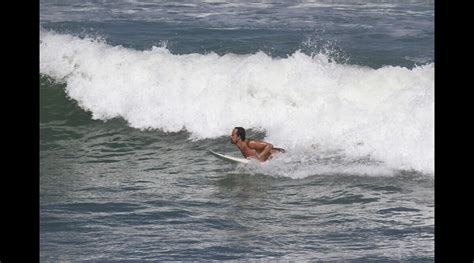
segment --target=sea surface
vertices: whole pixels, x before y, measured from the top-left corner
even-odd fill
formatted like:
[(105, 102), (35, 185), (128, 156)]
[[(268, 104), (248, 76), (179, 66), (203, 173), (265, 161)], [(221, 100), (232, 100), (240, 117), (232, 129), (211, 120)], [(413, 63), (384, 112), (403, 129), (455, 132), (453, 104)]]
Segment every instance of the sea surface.
[[(434, 262), (434, 1), (424, 1), (56, 1), (40, 0), (40, 261), (45, 262), (72, 261), (255, 261)], [(247, 137), (267, 141), (288, 151), (265, 163), (234, 164), (215, 158), (208, 150), (239, 157), (241, 153), (230, 141), (231, 130), (237, 126), (247, 128)]]

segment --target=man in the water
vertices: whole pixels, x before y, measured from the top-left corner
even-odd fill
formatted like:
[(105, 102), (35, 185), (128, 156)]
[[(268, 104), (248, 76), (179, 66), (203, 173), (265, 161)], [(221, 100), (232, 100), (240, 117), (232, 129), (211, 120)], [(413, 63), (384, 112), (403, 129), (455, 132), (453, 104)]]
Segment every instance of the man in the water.
[(254, 158), (260, 161), (265, 161), (270, 158), (272, 158), (276, 154), (281, 152), (285, 152), (285, 150), (280, 148), (274, 148), (272, 144), (262, 141), (250, 139), (247, 139), (245, 129), (241, 127), (235, 127), (232, 131), (231, 135), (231, 139), (232, 143), (237, 145), (240, 150), (245, 158)]

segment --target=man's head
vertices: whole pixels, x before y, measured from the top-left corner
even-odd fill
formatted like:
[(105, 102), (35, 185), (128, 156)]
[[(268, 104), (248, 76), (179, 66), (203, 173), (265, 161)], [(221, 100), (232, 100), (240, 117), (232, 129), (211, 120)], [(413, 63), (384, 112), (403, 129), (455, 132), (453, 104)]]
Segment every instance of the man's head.
[(244, 128), (240, 127), (235, 127), (232, 132), (231, 135), (231, 140), (233, 144), (235, 144), (240, 140), (244, 141), (246, 137), (246, 133)]

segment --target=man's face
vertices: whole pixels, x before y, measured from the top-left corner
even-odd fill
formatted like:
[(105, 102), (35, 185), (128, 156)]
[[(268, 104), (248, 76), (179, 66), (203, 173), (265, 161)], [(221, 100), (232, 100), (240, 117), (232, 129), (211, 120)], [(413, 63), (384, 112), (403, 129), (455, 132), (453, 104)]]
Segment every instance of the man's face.
[(237, 129), (233, 129), (230, 137), (231, 138), (231, 142), (234, 144), (236, 144), (240, 138), (238, 137), (237, 133)]

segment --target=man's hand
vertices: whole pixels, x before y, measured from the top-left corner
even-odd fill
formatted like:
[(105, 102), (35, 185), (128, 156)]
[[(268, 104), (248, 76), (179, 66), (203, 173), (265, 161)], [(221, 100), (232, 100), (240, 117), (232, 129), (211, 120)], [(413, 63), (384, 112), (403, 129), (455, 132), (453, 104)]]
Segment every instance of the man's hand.
[(267, 145), (264, 149), (260, 154), (257, 154), (259, 160), (262, 161), (266, 161), (269, 157), (271, 153), (272, 148), (273, 150), (273, 145), (271, 144), (267, 144)]

